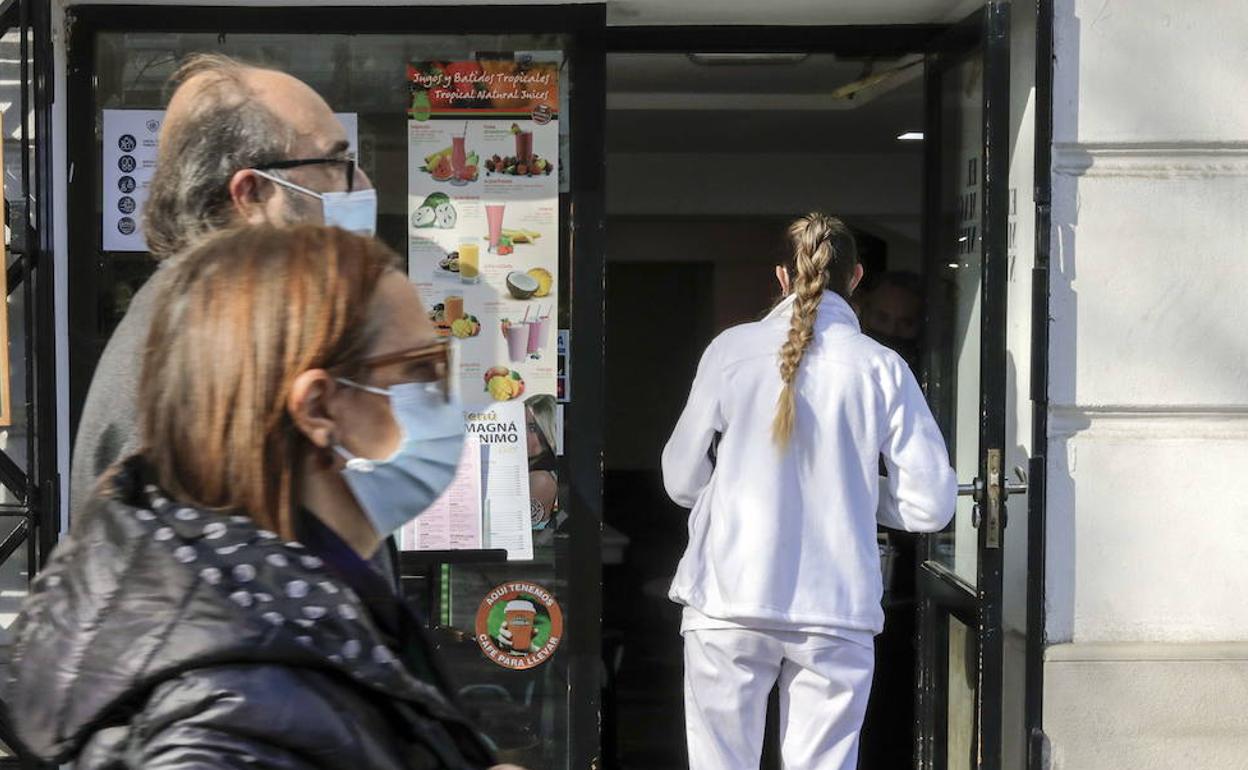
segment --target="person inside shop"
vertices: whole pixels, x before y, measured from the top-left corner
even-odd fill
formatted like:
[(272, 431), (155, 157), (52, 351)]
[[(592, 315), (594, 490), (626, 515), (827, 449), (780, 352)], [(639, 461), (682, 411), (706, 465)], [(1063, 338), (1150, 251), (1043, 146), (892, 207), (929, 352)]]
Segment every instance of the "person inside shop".
[(877, 341), (897, 352), (916, 371), (919, 363), (919, 348), (924, 314), (923, 285), (921, 277), (917, 274), (905, 271), (891, 271), (881, 274), (863, 294), (859, 316), (863, 332)]
[(42, 760), (83, 768), (263, 768), (478, 769), (493, 766), (491, 750), (459, 710), (421, 624), (366, 562), (386, 537), (420, 514), (452, 482), (464, 440), (463, 414), (448, 392), (448, 354), (392, 252), (379, 242), (338, 229), (308, 225), (286, 228), (265, 225), (221, 231), (176, 258), (154, 303), (139, 389), (140, 450), (111, 468), (33, 586), (13, 631), (16, 641), (6, 702), (21, 743)]
[[(225, 227), (243, 223), (325, 223), (371, 234), (376, 221), (376, 197), (371, 180), (350, 155), (346, 131), (323, 99), (309, 86), (284, 72), (248, 65), (221, 55), (200, 54), (187, 57), (169, 81), (173, 90), (160, 131), (158, 157), (143, 212), (143, 232), (151, 255), (163, 266), (193, 243)], [(136, 395), (143, 347), (157, 293), (169, 274), (162, 267), (134, 296), (125, 315), (102, 354), (83, 407), (72, 458), (70, 496), (71, 518), (78, 513), (107, 467), (138, 448)]]
[(563, 514), (558, 507), (558, 487), (555, 445), (556, 421), (555, 417), (556, 399), (548, 393), (531, 396), (525, 403), (532, 528), (536, 531), (555, 530), (562, 521)]
[[(914, 376), (900, 356), (862, 333), (848, 300), (863, 275), (853, 236), (840, 220), (817, 212), (798, 218), (787, 230), (793, 257), (778, 276), (786, 296), (765, 320), (732, 328), (715, 338), (702, 356), (687, 404), (661, 457), (665, 487), (675, 503), (691, 509), (689, 542), (668, 595), (683, 607), (687, 743), (691, 770), (754, 770), (759, 766), (769, 694), (778, 683), (781, 752), (784, 766), (796, 770), (853, 770), (857, 765), (859, 736), (873, 676), (873, 637), (883, 629), (882, 584), (876, 533), (877, 522), (909, 531), (939, 531), (953, 516), (957, 484), (941, 435)], [(879, 456), (884, 455), (888, 478), (879, 477)]]

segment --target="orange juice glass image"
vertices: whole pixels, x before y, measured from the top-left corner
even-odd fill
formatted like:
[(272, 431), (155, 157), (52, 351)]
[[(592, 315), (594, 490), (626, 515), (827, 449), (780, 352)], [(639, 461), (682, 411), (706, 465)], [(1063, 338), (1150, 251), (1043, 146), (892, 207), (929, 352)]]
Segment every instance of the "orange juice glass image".
[(445, 323), (450, 324), (464, 317), (463, 297), (459, 295), (446, 296), (445, 303)]
[(459, 246), (459, 259), (460, 275), (462, 283), (478, 283), (480, 275), (479, 244), (475, 243), (464, 243)]
[(517, 652), (528, 652), (532, 646), (536, 614), (536, 609), (532, 603), (526, 600), (512, 600), (505, 607), (505, 619), (512, 638), (512, 648)]

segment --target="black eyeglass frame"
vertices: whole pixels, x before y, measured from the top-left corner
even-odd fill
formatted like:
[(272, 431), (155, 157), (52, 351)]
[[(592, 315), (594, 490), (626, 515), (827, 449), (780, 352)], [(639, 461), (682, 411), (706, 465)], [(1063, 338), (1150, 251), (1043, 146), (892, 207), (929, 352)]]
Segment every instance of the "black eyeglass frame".
[(275, 170), (282, 170), (312, 165), (345, 164), (347, 177), (347, 193), (353, 192), (357, 166), (356, 159), (347, 157), (336, 157), (332, 158), (324, 157), (322, 158), (305, 158), (274, 161), (253, 166), (253, 169), (262, 171)]

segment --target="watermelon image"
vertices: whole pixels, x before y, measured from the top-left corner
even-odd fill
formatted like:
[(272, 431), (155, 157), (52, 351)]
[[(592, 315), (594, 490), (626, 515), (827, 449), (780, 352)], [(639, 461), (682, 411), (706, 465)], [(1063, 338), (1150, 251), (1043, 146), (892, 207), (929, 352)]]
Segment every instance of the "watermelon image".
[(449, 157), (442, 157), (430, 172), (433, 178), (438, 181), (448, 181), (452, 179), (454, 175), (453, 167)]

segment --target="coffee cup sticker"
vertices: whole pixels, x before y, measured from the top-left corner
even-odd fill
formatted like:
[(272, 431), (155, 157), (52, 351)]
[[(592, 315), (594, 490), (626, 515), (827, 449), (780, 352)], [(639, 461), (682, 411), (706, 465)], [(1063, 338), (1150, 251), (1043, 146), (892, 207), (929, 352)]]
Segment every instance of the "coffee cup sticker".
[(541, 665), (551, 658), (561, 642), (563, 634), (563, 619), (561, 609), (553, 594), (541, 586), (524, 582), (514, 582), (501, 585), (490, 591), (481, 602), (476, 619), (476, 639), (486, 657), (499, 666), (514, 670), (526, 670)]

